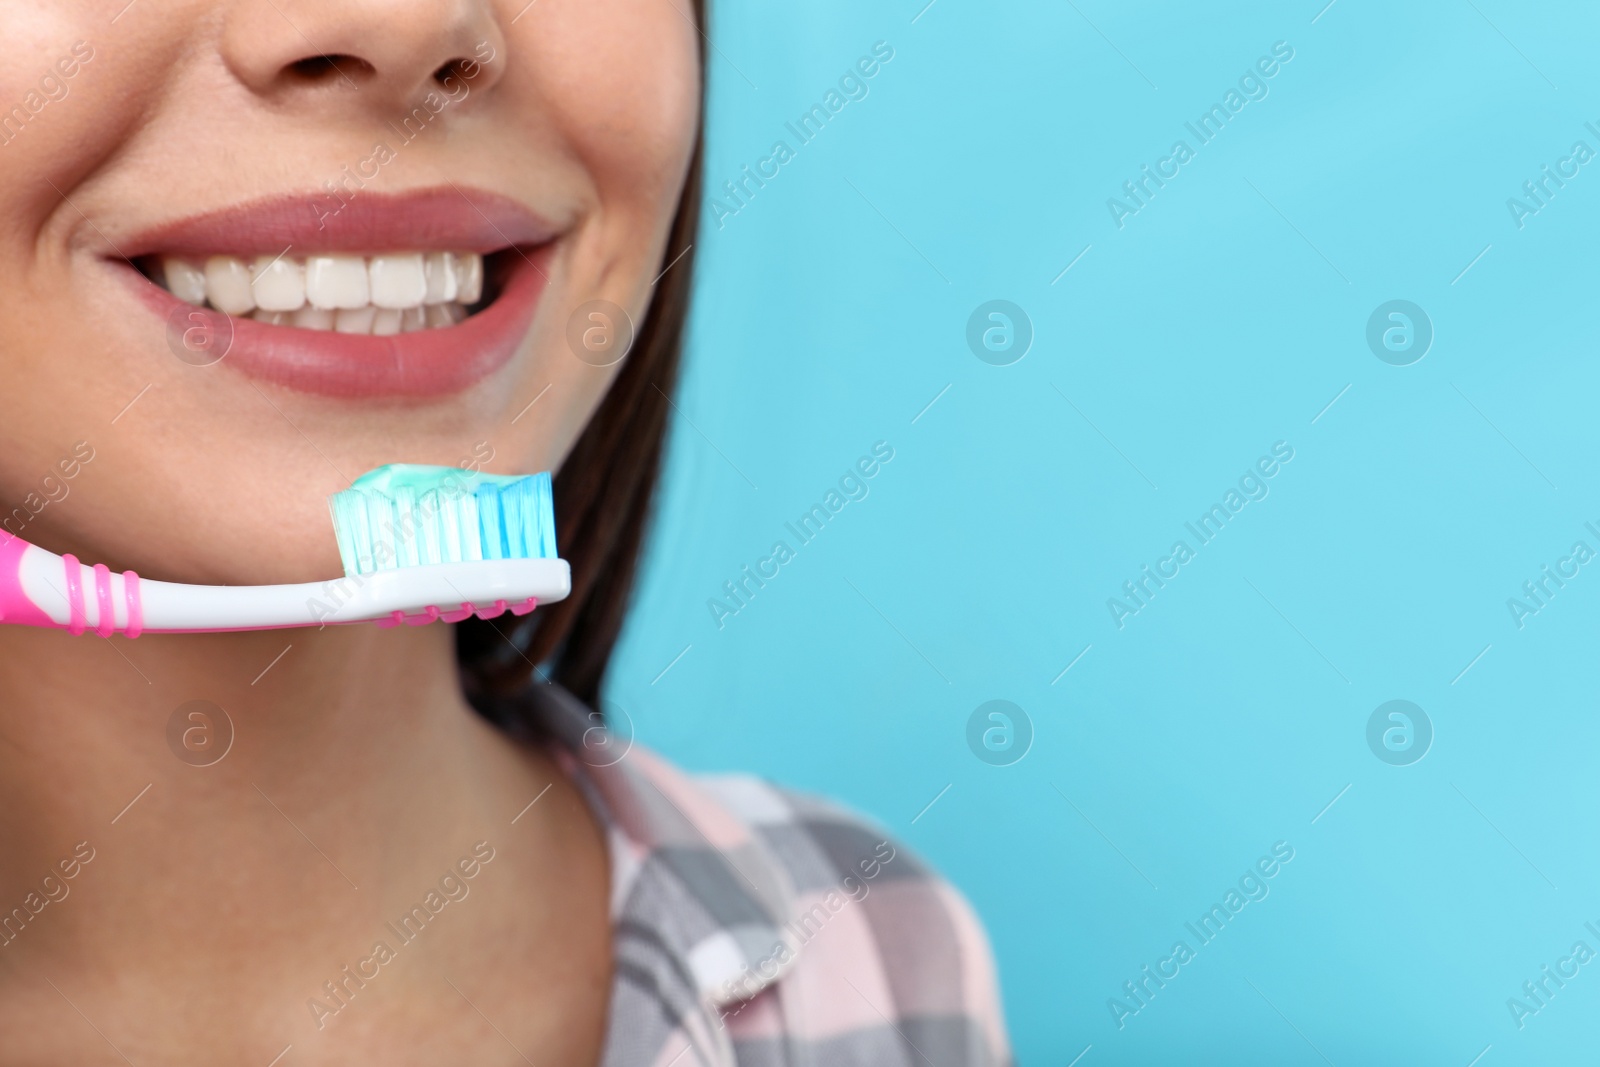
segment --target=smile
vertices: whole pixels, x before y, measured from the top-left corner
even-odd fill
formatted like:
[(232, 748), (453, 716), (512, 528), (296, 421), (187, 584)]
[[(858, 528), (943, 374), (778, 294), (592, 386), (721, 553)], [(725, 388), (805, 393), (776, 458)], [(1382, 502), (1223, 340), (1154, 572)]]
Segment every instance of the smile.
[(149, 272), (169, 293), (194, 306), (208, 306), (231, 316), (246, 316), (269, 325), (382, 336), (450, 326), (464, 319), (483, 296), (483, 257), (476, 253), (418, 252), (362, 256), (333, 254), (305, 257), (263, 256), (251, 261), (224, 255), (210, 257), (201, 264), (180, 257), (162, 257)]
[(434, 398), (467, 389), (510, 361), (529, 332), (557, 242), (558, 230), (506, 197), (453, 187), (398, 195), (363, 194), (332, 217), (306, 197), (267, 201), (181, 221), (140, 236), (120, 263), (142, 302), (172, 323), (187, 323), (200, 307), (225, 317), (222, 363), (249, 376), (299, 391), (340, 398)]

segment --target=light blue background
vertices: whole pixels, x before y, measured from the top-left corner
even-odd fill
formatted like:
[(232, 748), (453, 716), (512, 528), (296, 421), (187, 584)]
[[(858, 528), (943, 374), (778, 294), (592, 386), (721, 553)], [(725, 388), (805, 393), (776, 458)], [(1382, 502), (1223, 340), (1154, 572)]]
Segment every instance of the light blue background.
[[(635, 612), (607, 686), (646, 742), (694, 769), (744, 768), (840, 798), (878, 818), (968, 893), (991, 930), (1020, 1063), (1445, 1064), (1543, 1064), (1591, 1058), (1600, 1008), (1600, 960), (1587, 965), (1519, 1031), (1505, 1002), (1600, 922), (1597, 663), (1600, 563), (1589, 565), (1519, 631), (1505, 602), (1599, 523), (1596, 301), (1600, 162), (1590, 164), (1519, 230), (1505, 203), (1600, 121), (1592, 7), (1488, 0), (1204, 5), (946, 0), (782, 5), (720, 3), (713, 19), (707, 175), (713, 189), (756, 160), (878, 40), (895, 58), (733, 218), (706, 223), (687, 377), (676, 397), (667, 488)], [(753, 601), (719, 631), (706, 604), (880, 439), (896, 457)], [(1255, 501), (1119, 631), (1105, 605), (1280, 439), (1296, 452)], [(1296, 850), (1270, 887), (1119, 1031), (1106, 1002), (1172, 945), (1277, 840)], [(1295, 58), (1121, 230), (1105, 202), (1169, 145), (1279, 40)], [(1037, 332), (1030, 353), (1008, 368), (979, 362), (963, 338), (973, 308), (998, 297), (1025, 307)], [(1009, 768), (980, 763), (964, 740), (968, 714), (995, 697), (1016, 701), (1034, 722), (1033, 750)], [(1424, 360), (1399, 368), (1377, 360), (1363, 338), (1373, 308), (1399, 297), (1426, 308), (1437, 334)], [(1364, 739), (1371, 711), (1396, 697), (1422, 705), (1437, 731), (1431, 751), (1412, 767), (1380, 763)]]

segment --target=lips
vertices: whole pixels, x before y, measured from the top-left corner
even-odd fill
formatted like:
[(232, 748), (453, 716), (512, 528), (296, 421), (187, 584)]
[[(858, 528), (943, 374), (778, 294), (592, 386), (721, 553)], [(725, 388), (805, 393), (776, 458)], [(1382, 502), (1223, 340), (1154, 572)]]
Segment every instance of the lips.
[[(203, 360), (174, 348), (189, 363), (217, 360), (250, 377), (308, 393), (346, 399), (439, 397), (464, 390), (508, 363), (527, 334), (545, 284), (559, 229), (516, 202), (496, 194), (452, 187), (394, 195), (364, 193), (342, 202), (330, 196), (283, 198), (249, 204), (164, 225), (120, 243), (125, 274), (140, 299), (166, 322), (175, 347), (191, 327), (204, 326), (211, 346)], [(398, 303), (374, 284), (371, 297), (380, 306), (362, 310), (343, 300), (326, 309), (317, 306), (324, 293), (347, 293), (349, 287), (309, 285), (310, 299), (296, 311), (282, 308), (283, 275), (320, 265), (355, 275), (362, 264), (473, 263), (483, 256), (483, 296), (471, 306), (454, 298), (444, 303), (430, 273), (426, 307), (389, 312)], [(270, 311), (247, 309), (248, 296), (218, 300), (194, 282), (194, 271), (209, 274), (230, 264), (248, 264)], [(375, 313), (381, 337), (344, 326)], [(406, 325), (398, 332), (385, 332), (384, 317), (404, 314)], [(235, 314), (195, 305), (211, 299)], [(174, 293), (151, 280), (164, 279)]]

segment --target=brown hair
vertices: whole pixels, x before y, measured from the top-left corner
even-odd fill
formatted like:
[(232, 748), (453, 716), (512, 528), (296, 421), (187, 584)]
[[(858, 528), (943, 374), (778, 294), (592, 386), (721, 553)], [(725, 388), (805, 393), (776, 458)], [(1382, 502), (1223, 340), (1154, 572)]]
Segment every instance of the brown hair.
[[(667, 401), (677, 378), (692, 281), (701, 184), (701, 140), (699, 136), (662, 263), (665, 273), (657, 283), (644, 322), (618, 376), (553, 481), (559, 552), (572, 566), (571, 596), (517, 621), (469, 619), (457, 625), (457, 647), (465, 688), (478, 705), (496, 704), (527, 686), (540, 665), (550, 660), (550, 677), (592, 707), (624, 619), (657, 487), (670, 408)], [(704, 0), (694, 0), (696, 26), (704, 27)]]

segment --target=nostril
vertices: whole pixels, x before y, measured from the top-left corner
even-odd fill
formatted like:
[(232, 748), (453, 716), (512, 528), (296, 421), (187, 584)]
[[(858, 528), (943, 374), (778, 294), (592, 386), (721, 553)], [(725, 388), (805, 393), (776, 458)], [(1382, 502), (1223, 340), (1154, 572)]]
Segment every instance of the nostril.
[(470, 80), (476, 76), (481, 69), (481, 65), (477, 61), (467, 58), (458, 57), (447, 62), (434, 71), (432, 77), (437, 82), (448, 87), (450, 78)]
[(376, 72), (375, 68), (368, 62), (358, 57), (344, 54), (325, 54), (304, 58), (288, 65), (285, 71), (297, 79), (308, 82), (321, 82), (336, 78), (364, 78)]

